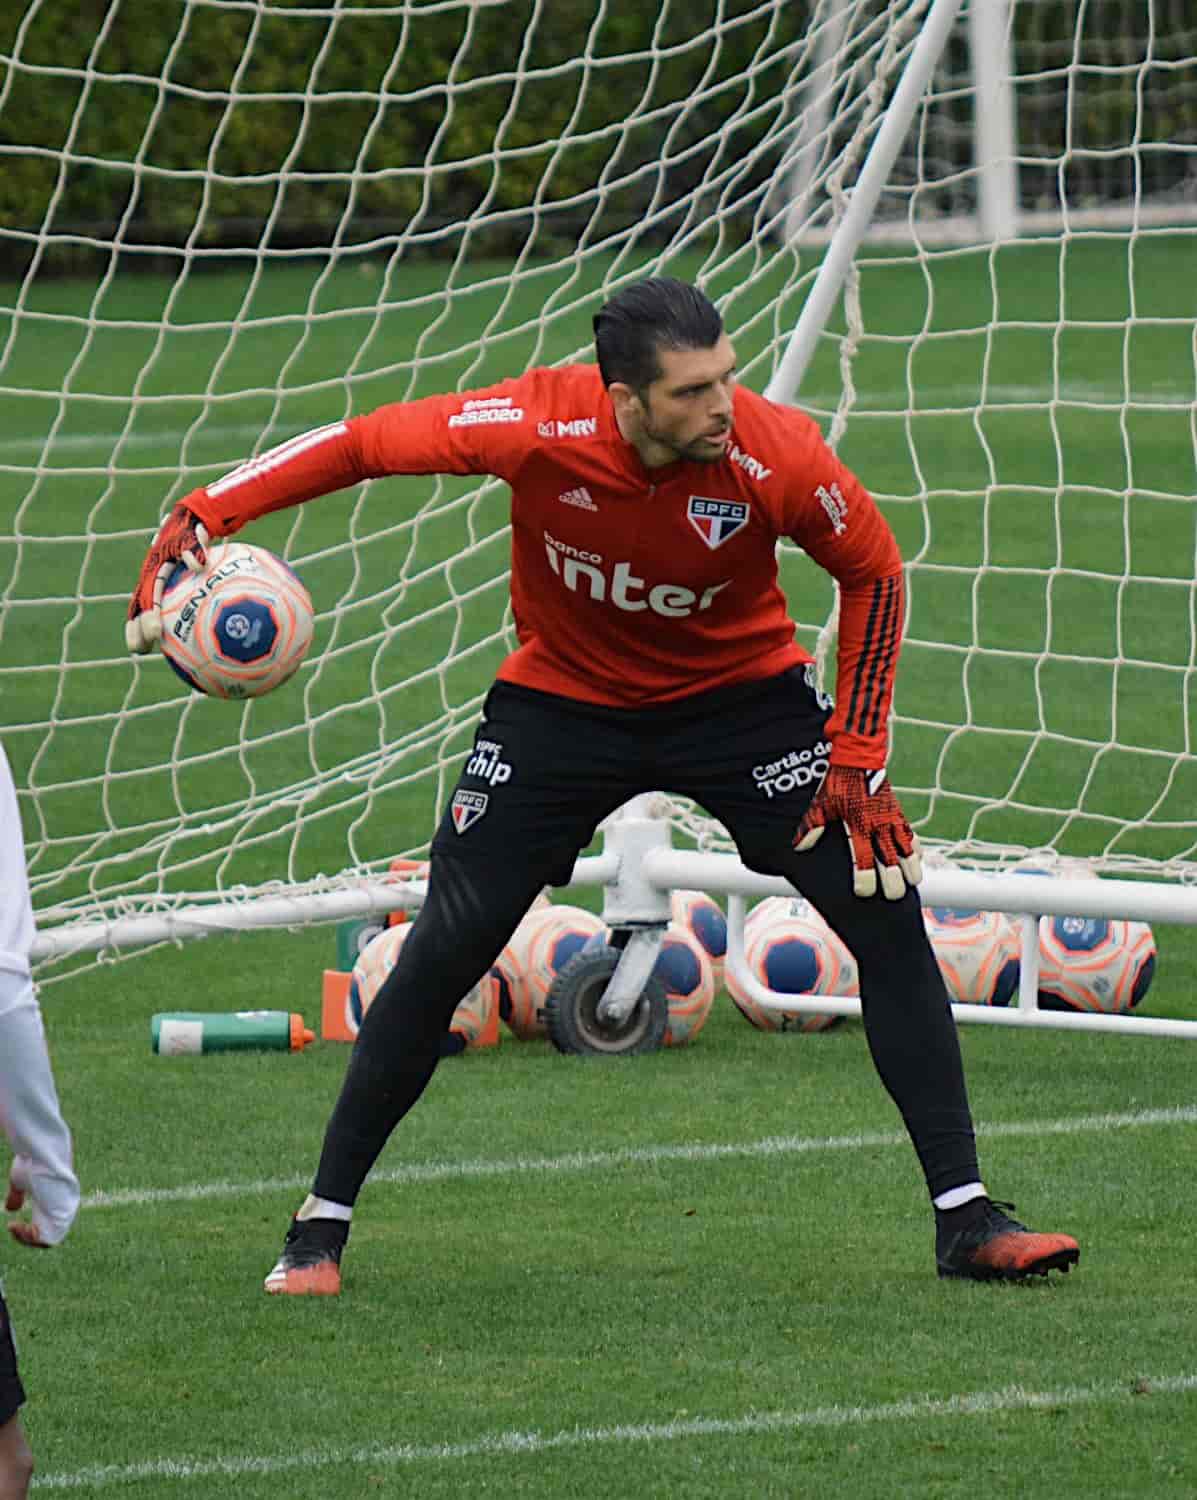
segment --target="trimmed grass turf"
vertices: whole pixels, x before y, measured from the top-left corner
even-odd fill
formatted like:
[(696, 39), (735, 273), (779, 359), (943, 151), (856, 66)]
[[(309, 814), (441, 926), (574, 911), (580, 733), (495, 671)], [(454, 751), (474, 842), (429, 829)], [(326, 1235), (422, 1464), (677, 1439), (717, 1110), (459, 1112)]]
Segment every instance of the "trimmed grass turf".
[[(149, 1053), (149, 1013), (183, 992), (201, 1007), (290, 1004), (314, 1016), (319, 967), (332, 959), (328, 931), (253, 935), (161, 951), (48, 989), (44, 1001), (64, 1107), (75, 1130), (84, 1191), (210, 1189), (206, 1196), (85, 1207), (67, 1245), (45, 1257), (5, 1251), (5, 1277), (31, 1398), (26, 1417), (46, 1479), (112, 1464), (127, 1478), (77, 1492), (214, 1496), (429, 1494), (817, 1495), (849, 1482), (864, 1496), (963, 1495), (978, 1468), (1020, 1475), (1023, 1492), (1071, 1496), (1191, 1493), (1197, 1470), (1192, 1391), (1133, 1394), (1145, 1377), (1192, 1375), (1191, 1223), (1192, 1059), (1186, 1042), (961, 1028), (987, 1180), (1036, 1225), (1075, 1231), (1084, 1249), (1078, 1271), (1044, 1285), (985, 1287), (938, 1282), (918, 1168), (871, 1067), (858, 1023), (816, 1037), (755, 1033), (723, 998), (694, 1046), (607, 1066), (506, 1037), (498, 1050), (447, 1061), (378, 1164), (382, 1174), (425, 1163), (462, 1172), (367, 1185), (345, 1264), (345, 1295), (336, 1302), (269, 1299), (259, 1289), (314, 1159), (347, 1052), (327, 1043), (303, 1053), (163, 1059)], [(1148, 1000), (1154, 1013), (1192, 1015), (1193, 944), (1179, 932)], [(228, 1472), (130, 1482), (128, 1469), (162, 1459), (232, 1466)], [(1006, 1392), (991, 1410), (885, 1413), (891, 1405)], [(431, 1449), (532, 1432), (541, 1446), (460, 1455)], [(1093, 1119), (1182, 1107), (1190, 1114), (1174, 1124), (1096, 1126)], [(652, 1147), (758, 1145), (756, 1154), (670, 1157)], [(542, 1159), (624, 1151), (641, 1157), (543, 1168)], [(762, 1415), (827, 1410), (822, 1420), (768, 1425)], [(762, 1140), (804, 1137), (811, 1149), (759, 1151)], [(469, 1164), (520, 1159), (526, 1170), (483, 1173)], [(349, 1458), (370, 1444), (423, 1452)], [(308, 1462), (255, 1474), (254, 1464), (299, 1456)], [(623, 1423), (664, 1429), (635, 1437), (610, 1432)], [(1010, 1391), (1058, 1393), (1033, 1408)], [(686, 1425), (710, 1420), (730, 1429), (694, 1433)], [(1059, 1132), (1009, 1130), (1054, 1120)]]

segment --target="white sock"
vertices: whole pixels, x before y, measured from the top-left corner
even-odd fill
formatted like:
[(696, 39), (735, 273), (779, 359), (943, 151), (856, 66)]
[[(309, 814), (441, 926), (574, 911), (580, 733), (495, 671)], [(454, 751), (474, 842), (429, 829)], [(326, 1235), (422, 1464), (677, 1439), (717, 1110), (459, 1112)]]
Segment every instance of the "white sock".
[(979, 1197), (987, 1196), (986, 1188), (979, 1182), (973, 1182), (946, 1191), (934, 1197), (933, 1201), (935, 1208), (945, 1211), (961, 1207)]
[(301, 1221), (313, 1218), (328, 1219), (351, 1222), (353, 1210), (351, 1206), (345, 1205), (309, 1194), (294, 1217)]

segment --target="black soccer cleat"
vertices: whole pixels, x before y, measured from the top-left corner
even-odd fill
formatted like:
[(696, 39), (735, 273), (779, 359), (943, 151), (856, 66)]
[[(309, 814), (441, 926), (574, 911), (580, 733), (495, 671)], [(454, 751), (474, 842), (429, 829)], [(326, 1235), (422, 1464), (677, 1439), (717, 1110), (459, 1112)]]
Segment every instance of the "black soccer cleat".
[(956, 1214), (937, 1213), (936, 1258), (939, 1278), (1017, 1281), (1034, 1276), (1046, 1276), (1051, 1269), (1066, 1272), (1079, 1261), (1079, 1246), (1074, 1238), (1062, 1233), (1046, 1234), (1034, 1232), (1010, 1216), (1015, 1205), (986, 1199), (976, 1200), (981, 1206), (961, 1224), (953, 1225)]
[(293, 1217), (278, 1261), (265, 1279), (263, 1288), (269, 1294), (337, 1296), (340, 1291), (340, 1259), (347, 1240), (350, 1226), (346, 1221), (317, 1218), (303, 1220)]

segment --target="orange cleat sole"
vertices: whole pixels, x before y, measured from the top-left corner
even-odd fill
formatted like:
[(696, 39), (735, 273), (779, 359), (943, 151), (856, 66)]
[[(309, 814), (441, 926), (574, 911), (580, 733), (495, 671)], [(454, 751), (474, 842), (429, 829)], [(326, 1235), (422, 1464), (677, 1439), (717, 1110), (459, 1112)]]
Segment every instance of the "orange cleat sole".
[(328, 1261), (311, 1267), (293, 1268), (271, 1273), (265, 1280), (264, 1289), (269, 1295), (314, 1296), (338, 1296), (341, 1289), (340, 1269), (334, 1262)]
[(958, 1268), (940, 1268), (939, 1276), (981, 1280), (1020, 1280), (1035, 1276), (1045, 1277), (1054, 1269), (1066, 1274), (1079, 1261), (1080, 1251), (1076, 1241), (1067, 1235), (1012, 1232), (998, 1235), (981, 1246)]

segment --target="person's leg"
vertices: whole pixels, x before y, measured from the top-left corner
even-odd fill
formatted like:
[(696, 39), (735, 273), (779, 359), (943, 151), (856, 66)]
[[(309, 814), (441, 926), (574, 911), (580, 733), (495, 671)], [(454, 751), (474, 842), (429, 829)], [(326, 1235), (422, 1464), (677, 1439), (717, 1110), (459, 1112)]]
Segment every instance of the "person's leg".
[(942, 976), (927, 937), (917, 894), (910, 889), (900, 901), (854, 896), (850, 850), (841, 829), (832, 827), (814, 848), (799, 854), (786, 844), (774, 850), (769, 861), (813, 905), (849, 947), (858, 965), (865, 1036), (878, 1075), (897, 1107), (912, 1139), (931, 1197), (981, 1181), (959, 1041)]
[(957, 1032), (942, 976), (926, 933), (917, 892), (909, 889), (900, 901), (853, 895), (851, 857), (843, 830), (834, 827), (810, 851), (778, 850), (771, 862), (803, 894), (845, 941), (858, 962), (864, 1030), (876, 1071), (899, 1110), (917, 1154), (935, 1208), (938, 1275), (980, 1280), (1013, 1279), (1067, 1269), (1079, 1260), (1079, 1249), (1071, 1235), (1034, 1233), (1005, 1212), (1011, 1205), (993, 1203), (983, 1185)]
[(25, 1500), (33, 1467), (33, 1458), (19, 1415), (19, 1409), (26, 1397), (18, 1373), (16, 1353), (6, 1304), (0, 1290), (0, 1500)]
[(432, 844), (428, 894), (392, 970), (364, 1017), (326, 1133), (313, 1189), (292, 1222), (280, 1259), (265, 1280), (267, 1292), (334, 1295), (340, 1290), (340, 1259), (361, 1185), (394, 1129), (421, 1096), (438, 1064), (443, 1039), (457, 1003), (487, 973), (542, 887), (567, 881), (578, 850), (588, 843), (599, 820), (638, 789), (622, 779), (622, 730), (574, 704), (500, 684), (490, 693), (475, 744)]
[(366, 1176), (397, 1125), (420, 1098), (440, 1061), (442, 1041), (459, 1000), (483, 977), (552, 873), (551, 867), (497, 867), (491, 861), (434, 851), (430, 867), (428, 896), (400, 950), (395, 965), (364, 1016), (325, 1135), (312, 1191), (295, 1216), (280, 1258), (264, 1282), (268, 1293), (335, 1295), (340, 1291), (340, 1260), (348, 1235), (353, 1209)]
[[(801, 673), (789, 673), (766, 684), (728, 716), (722, 765), (686, 760), (685, 739), (673, 757), (677, 789), (697, 800), (727, 827), (748, 867), (783, 877), (816, 908), (850, 948), (859, 966), (863, 1026), (874, 1065), (907, 1127), (937, 1212), (939, 1269), (942, 1275), (1015, 1276), (1070, 1265), (1077, 1257), (1076, 1243), (1069, 1236), (1035, 1235), (991, 1208), (981, 1177), (959, 1042), (944, 983), (925, 929), (918, 894), (911, 889), (898, 901), (854, 895), (850, 851), (842, 828), (832, 827), (812, 849), (799, 854), (792, 846), (793, 834), (826, 769), (830, 744), (822, 737), (827, 708)], [(972, 1257), (982, 1250), (990, 1259), (974, 1265)]]
[(19, 1415), (14, 1415), (0, 1426), (0, 1500), (25, 1500), (34, 1466), (33, 1457)]
[[(730, 693), (714, 693), (679, 708), (662, 745), (662, 767), (675, 789), (695, 799), (726, 826), (748, 867), (785, 877), (825, 918), (850, 947), (859, 967), (864, 1025), (873, 1060), (912, 1137), (932, 1195), (978, 1180), (979, 1174), (959, 1046), (942, 978), (926, 935), (917, 894), (910, 892), (899, 902), (854, 896), (849, 848), (841, 828), (833, 827), (809, 852), (798, 854), (792, 847), (793, 832), (826, 772), (831, 745), (824, 736), (829, 707), (802, 668)], [(707, 723), (708, 733), (698, 737), (689, 721), (696, 715)], [(718, 737), (708, 731), (712, 722), (719, 724)]]
[(314, 1186), (316, 1197), (352, 1206), (368, 1171), (395, 1127), (420, 1097), (438, 1064), (441, 1040), (459, 1001), (486, 973), (553, 872), (551, 868), (511, 864), (499, 870), (488, 860), (455, 857), (438, 851), (431, 863), (428, 896), (391, 972), (366, 1013), (326, 1135)]

